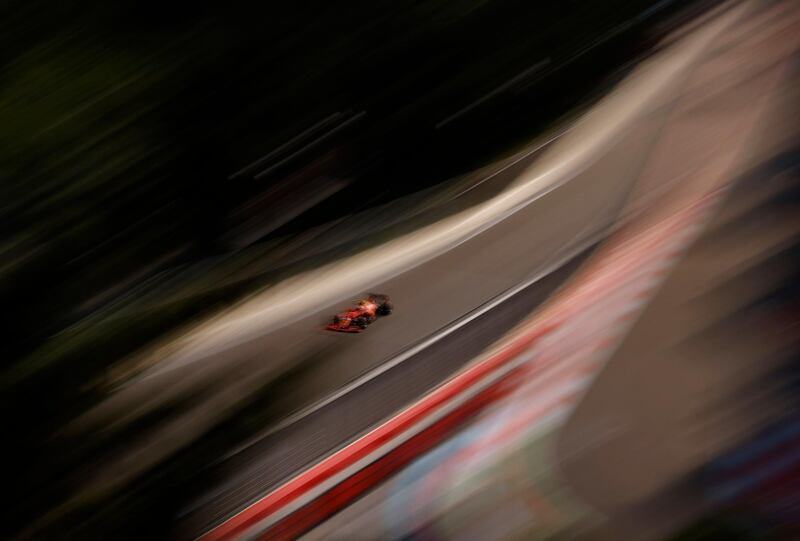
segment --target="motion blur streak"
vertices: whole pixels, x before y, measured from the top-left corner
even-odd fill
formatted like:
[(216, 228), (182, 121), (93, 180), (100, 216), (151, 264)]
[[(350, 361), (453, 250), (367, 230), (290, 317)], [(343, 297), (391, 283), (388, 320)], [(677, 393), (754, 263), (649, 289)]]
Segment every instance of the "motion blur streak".
[(477, 540), (673, 541), (800, 538), (799, 304), (800, 82), (800, 4), (795, 0), (566, 0), (558, 3), (503, 0), (219, 3), (182, 10), (140, 2), (9, 0), (0, 7), (0, 225), (0, 285), (7, 314), (0, 379), (6, 495), (0, 538), (27, 540)]

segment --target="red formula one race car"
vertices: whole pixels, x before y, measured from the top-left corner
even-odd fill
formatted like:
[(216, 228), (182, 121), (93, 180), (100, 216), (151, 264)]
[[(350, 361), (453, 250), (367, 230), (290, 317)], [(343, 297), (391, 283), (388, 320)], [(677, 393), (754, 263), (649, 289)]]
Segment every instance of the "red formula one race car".
[(357, 306), (346, 310), (334, 316), (333, 322), (327, 325), (326, 329), (331, 331), (355, 333), (361, 332), (370, 324), (376, 320), (378, 316), (385, 316), (391, 314), (393, 308), (388, 296), (379, 294), (369, 294), (366, 298), (358, 301)]

